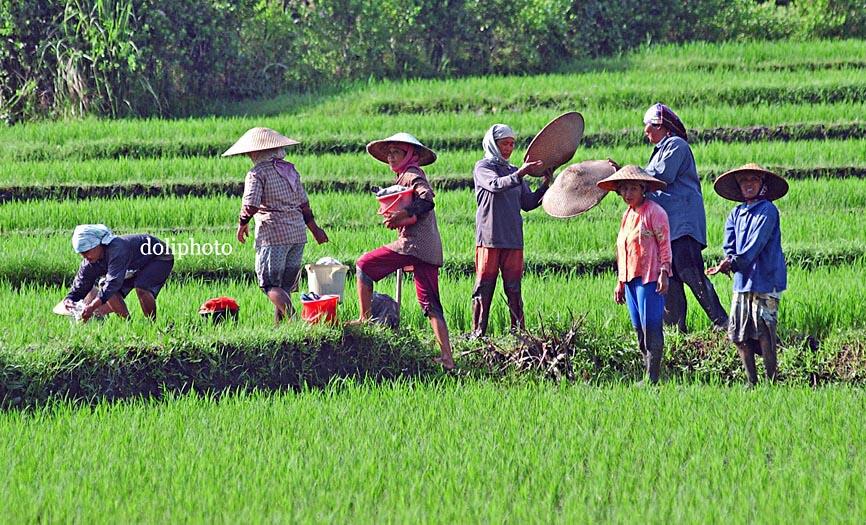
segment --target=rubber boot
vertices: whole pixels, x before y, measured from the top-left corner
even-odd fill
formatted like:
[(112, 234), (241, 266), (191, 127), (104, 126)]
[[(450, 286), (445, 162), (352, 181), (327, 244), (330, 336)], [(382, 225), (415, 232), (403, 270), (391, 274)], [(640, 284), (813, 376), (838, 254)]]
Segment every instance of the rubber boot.
[(687, 333), (686, 316), (686, 299), (683, 282), (679, 280), (675, 277), (671, 277), (669, 281), (669, 288), (665, 299), (664, 312), (664, 323), (671, 326), (676, 326), (679, 331), (683, 333)]
[(471, 337), (476, 338), (486, 335), (493, 296), (494, 295), (496, 280), (488, 281), (477, 281), (472, 297), (472, 326)]
[(648, 330), (646, 337), (646, 368), (650, 383), (654, 384), (658, 383), (660, 376), (661, 363), (663, 354), (664, 341), (663, 337), (663, 333), (660, 329), (654, 332)]
[(772, 382), (776, 380), (777, 376), (777, 362), (776, 339), (774, 329), (771, 333), (761, 338), (759, 346), (762, 351), (762, 355), (764, 363), (765, 373), (768, 380)]
[(712, 322), (717, 330), (726, 330), (728, 326), (728, 316), (724, 309), (712, 284), (702, 270), (702, 269), (690, 267), (680, 271), (679, 275), (684, 283), (689, 286), (693, 294)]
[(521, 281), (504, 282), (504, 287), (510, 315), (512, 331), (525, 331), (525, 323), (521, 290)]
[[(642, 362), (645, 370), (647, 370), (649, 366), (649, 355), (647, 351), (646, 344), (646, 338), (644, 332), (642, 328), (638, 326), (639, 327), (635, 327), (634, 326), (638, 341), (638, 347), (641, 354)], [(641, 387), (646, 386), (648, 380), (642, 379), (636, 384)]]
[(644, 334), (642, 329), (639, 327), (635, 327), (636, 335), (637, 333), (639, 351), (641, 352), (641, 357), (646, 365), (647, 359), (647, 352)]
[(757, 384), (757, 375), (755, 359), (755, 354), (748, 342), (745, 342), (736, 344), (740, 357), (745, 369), (749, 385), (753, 386)]

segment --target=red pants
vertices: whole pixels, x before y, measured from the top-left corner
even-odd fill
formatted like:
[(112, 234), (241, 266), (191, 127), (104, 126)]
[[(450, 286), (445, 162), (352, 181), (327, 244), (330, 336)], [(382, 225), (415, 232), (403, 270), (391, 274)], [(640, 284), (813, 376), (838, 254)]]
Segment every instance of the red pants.
[(523, 253), (523, 249), (510, 249), (490, 248), (477, 245), (475, 255), (475, 265), (477, 281), (495, 281), (501, 271), (503, 282), (507, 283), (521, 280), (524, 268)]
[(399, 254), (383, 246), (361, 256), (356, 263), (360, 278), (365, 282), (370, 285), (406, 266), (412, 266), (417, 299), (426, 316), (444, 319), (444, 314), (439, 295), (438, 284), (438, 267), (420, 260), (413, 256)]

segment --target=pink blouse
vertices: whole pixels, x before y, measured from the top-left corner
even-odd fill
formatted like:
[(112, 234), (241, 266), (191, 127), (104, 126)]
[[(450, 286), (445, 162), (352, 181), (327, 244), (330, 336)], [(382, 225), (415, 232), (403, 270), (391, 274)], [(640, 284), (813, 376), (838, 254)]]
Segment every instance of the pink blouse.
[(617, 253), (618, 281), (629, 282), (637, 277), (641, 278), (643, 284), (657, 281), (662, 270), (670, 277), (672, 255), (671, 251), (669, 221), (666, 213), (660, 205), (646, 198), (642, 205), (635, 210), (629, 207), (623, 215), (617, 241)]

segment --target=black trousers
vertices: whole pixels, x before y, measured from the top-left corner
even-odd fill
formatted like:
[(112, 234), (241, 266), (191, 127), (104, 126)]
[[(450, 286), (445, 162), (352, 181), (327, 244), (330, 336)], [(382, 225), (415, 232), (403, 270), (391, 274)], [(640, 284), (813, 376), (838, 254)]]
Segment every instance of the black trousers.
[(672, 255), (672, 276), (665, 303), (665, 323), (669, 325), (676, 325), (682, 332), (687, 332), (686, 318), (687, 306), (684, 285), (688, 286), (697, 300), (715, 326), (727, 330), (728, 317), (711, 282), (704, 273), (704, 264), (701, 252), (703, 248), (701, 244), (690, 236), (685, 236), (671, 241)]

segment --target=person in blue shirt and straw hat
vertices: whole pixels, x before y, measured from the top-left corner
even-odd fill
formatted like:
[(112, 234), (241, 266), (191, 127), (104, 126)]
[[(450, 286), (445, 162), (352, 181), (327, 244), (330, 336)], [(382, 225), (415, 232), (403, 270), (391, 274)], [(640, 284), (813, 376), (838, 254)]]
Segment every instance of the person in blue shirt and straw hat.
[(788, 184), (782, 177), (756, 164), (752, 163), (724, 173), (715, 180), (714, 189), (723, 198), (741, 203), (734, 208), (726, 221), (723, 248), (725, 257), (718, 265), (707, 270), (708, 275), (733, 272), (733, 291), (728, 336), (736, 346), (747, 374), (749, 385), (757, 384), (755, 354), (762, 355), (767, 378), (772, 381), (776, 378), (777, 370), (776, 333), (778, 308), (781, 294), (787, 287), (786, 263), (781, 244), (780, 214), (773, 201), (782, 197), (788, 192)]
[(174, 258), (166, 244), (152, 235), (142, 234), (115, 236), (104, 224), (86, 224), (75, 227), (72, 237), (72, 246), (83, 258), (71, 289), (62, 304), (70, 311), (91, 292), (101, 277), (106, 278), (96, 296), (83, 305), (81, 319), (86, 322), (97, 313), (103, 315), (113, 312), (126, 319), (129, 313), (124, 299), (134, 288), (144, 315), (152, 320), (156, 320), (157, 312), (156, 299), (173, 268)]

